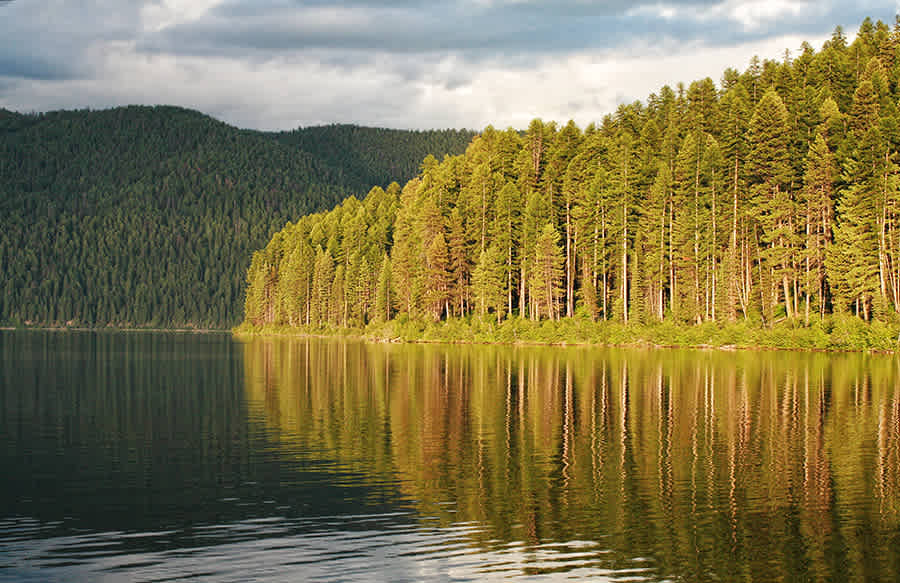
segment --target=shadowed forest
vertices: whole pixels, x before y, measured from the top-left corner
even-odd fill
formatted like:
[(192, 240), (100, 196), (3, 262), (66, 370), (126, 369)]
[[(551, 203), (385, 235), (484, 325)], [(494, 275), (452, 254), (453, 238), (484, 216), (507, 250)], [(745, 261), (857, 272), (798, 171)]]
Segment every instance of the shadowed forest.
[(0, 109), (0, 310), (0, 325), (230, 328), (241, 320), (245, 275), (252, 251), (262, 246), (288, 219), (333, 206), (351, 193), (365, 193), (373, 185), (413, 177), (428, 152), (460, 153), (474, 134), (466, 131), (401, 131), (338, 125), (275, 133), (240, 130), (194, 111), (171, 107), (132, 107), (98, 111), (66, 111), (24, 115)]

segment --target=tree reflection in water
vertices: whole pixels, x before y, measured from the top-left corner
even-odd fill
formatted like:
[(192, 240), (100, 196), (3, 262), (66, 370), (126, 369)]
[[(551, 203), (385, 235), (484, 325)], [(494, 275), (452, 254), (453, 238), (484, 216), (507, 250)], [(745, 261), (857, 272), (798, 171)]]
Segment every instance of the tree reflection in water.
[(397, 483), (425, 524), (480, 526), (469, 533), (469, 544), (489, 552), (516, 543), (534, 551), (535, 573), (555, 569), (538, 554), (556, 544), (580, 564), (621, 571), (636, 558), (648, 558), (659, 578), (737, 579), (886, 580), (897, 577), (900, 559), (900, 383), (897, 357), (839, 354), (413, 345), (379, 345), (319, 339), (256, 339), (243, 344), (248, 407), (276, 430), (284, 456), (336, 458), (374, 484)]

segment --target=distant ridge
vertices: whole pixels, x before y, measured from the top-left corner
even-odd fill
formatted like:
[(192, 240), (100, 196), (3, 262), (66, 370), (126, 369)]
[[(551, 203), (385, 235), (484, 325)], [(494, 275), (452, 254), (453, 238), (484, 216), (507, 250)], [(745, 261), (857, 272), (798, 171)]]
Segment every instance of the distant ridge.
[(374, 185), (385, 187), (392, 182), (402, 183), (418, 175), (423, 161), (430, 153), (440, 159), (444, 153), (461, 154), (476, 135), (475, 131), (450, 129), (440, 130), (400, 130), (339, 124), (301, 128), (288, 132), (280, 132), (274, 135), (283, 144), (294, 146), (317, 157), (342, 171), (349, 182), (359, 186), (358, 191), (365, 192)]
[(329, 208), (349, 195), (364, 195), (372, 185), (405, 180), (414, 176), (426, 150), (436, 156), (463, 151), (474, 133), (461, 131), (410, 132), (335, 125), (279, 133), (237, 129), (200, 112), (173, 106), (129, 106), (103, 110), (57, 111), (38, 114), (24, 114), (0, 109), (0, 212), (4, 227), (0, 232), (0, 324), (96, 326), (228, 328), (240, 320), (244, 279), (252, 250), (262, 246), (275, 231), (304, 214)]

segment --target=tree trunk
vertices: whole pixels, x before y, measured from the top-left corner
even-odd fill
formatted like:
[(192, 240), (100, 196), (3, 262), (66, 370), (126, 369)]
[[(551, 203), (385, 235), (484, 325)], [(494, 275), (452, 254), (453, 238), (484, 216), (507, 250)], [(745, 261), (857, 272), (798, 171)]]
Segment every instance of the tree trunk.
[(627, 161), (624, 169), (625, 179), (624, 183), (625, 189), (623, 200), (623, 226), (622, 249), (622, 291), (623, 313), (623, 321), (627, 326), (628, 322), (628, 264), (627, 260), (628, 242), (628, 170)]
[(526, 279), (525, 260), (524, 254), (522, 255), (520, 269), (520, 289), (519, 312), (519, 316), (523, 318), (527, 316), (526, 301), (526, 292), (525, 283)]
[(717, 257), (717, 210), (716, 199), (715, 180), (713, 180), (712, 189), (712, 242), (710, 247), (712, 268), (711, 287), (711, 317), (712, 321), (716, 321), (717, 289), (717, 278), (718, 274)]
[(571, 241), (570, 201), (568, 195), (566, 198), (566, 215), (565, 219), (566, 225), (566, 317), (572, 317), (574, 313), (574, 265)]
[(674, 246), (674, 199), (669, 203), (669, 267), (670, 289), (670, 307), (673, 313), (676, 313), (677, 289), (675, 261), (676, 254)]
[(702, 319), (700, 313), (702, 303), (700, 293), (700, 269), (699, 246), (700, 238), (699, 227), (699, 188), (700, 166), (700, 158), (698, 155), (695, 170), (693, 222), (693, 228), (694, 232), (693, 243), (694, 298), (693, 302), (695, 307), (693, 316), (694, 322), (699, 323)]

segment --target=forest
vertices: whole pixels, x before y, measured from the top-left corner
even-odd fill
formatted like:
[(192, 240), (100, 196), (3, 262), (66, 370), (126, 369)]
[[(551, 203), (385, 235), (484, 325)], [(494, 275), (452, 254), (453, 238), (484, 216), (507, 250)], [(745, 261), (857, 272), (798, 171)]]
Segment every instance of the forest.
[(194, 111), (168, 106), (134, 106), (97, 111), (62, 111), (28, 115), (0, 109), (0, 326), (146, 327), (227, 329), (240, 322), (244, 300), (244, 278), (253, 249), (258, 249), (291, 218), (331, 207), (350, 194), (364, 194), (374, 184), (387, 184), (398, 177), (412, 178), (428, 152), (461, 153), (475, 133), (455, 130), (413, 132), (337, 125), (275, 133), (241, 130)]
[(420, 332), (435, 323), (483, 326), (487, 323), (604, 322), (640, 326), (666, 322), (683, 328), (736, 322), (759, 329), (786, 326), (831, 331), (835, 322), (855, 321), (896, 337), (900, 297), (900, 116), (900, 18), (894, 26), (866, 19), (851, 43), (839, 26), (818, 51), (808, 43), (778, 60), (752, 59), (745, 70), (725, 69), (718, 84), (710, 78), (661, 89), (642, 102), (628, 103), (587, 128), (535, 119), (526, 130), (485, 128), (460, 155), (426, 156), (418, 175), (401, 186), (375, 187), (362, 199), (350, 197), (330, 211), (305, 216), (276, 233), (265, 247), (254, 254), (247, 276), (244, 331), (276, 326), (310, 330), (376, 327), (385, 322), (418, 322)]

